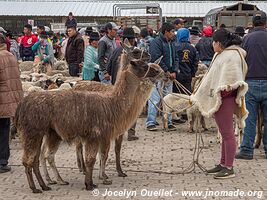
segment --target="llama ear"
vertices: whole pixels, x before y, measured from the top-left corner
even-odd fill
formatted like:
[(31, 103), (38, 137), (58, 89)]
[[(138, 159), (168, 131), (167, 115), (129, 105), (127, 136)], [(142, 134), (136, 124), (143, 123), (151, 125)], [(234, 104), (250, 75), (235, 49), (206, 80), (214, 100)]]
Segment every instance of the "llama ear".
[(163, 57), (162, 55), (161, 57), (154, 61), (154, 63), (159, 65), (159, 64), (161, 61)]
[(122, 45), (123, 51), (124, 49), (127, 54), (131, 52), (132, 51), (132, 47), (131, 47), (127, 38), (123, 41), (125, 42), (121, 42), (121, 47)]
[(124, 42), (127, 46), (131, 47), (131, 45), (128, 39), (129, 38), (125, 38)]

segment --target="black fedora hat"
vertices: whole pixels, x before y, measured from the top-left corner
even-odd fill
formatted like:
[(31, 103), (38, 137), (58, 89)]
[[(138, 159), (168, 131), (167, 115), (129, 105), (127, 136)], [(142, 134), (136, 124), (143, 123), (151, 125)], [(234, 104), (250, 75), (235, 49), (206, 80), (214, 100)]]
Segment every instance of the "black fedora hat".
[(123, 31), (122, 36), (123, 38), (127, 38), (130, 39), (135, 38), (135, 36), (134, 29), (132, 28), (125, 28)]
[(90, 36), (89, 34), (89, 39), (92, 40), (99, 40), (100, 38), (99, 34), (97, 33), (99, 32), (91, 32)]
[(42, 31), (39, 35), (40, 38), (48, 38), (48, 33), (46, 31)]
[(193, 35), (199, 35), (200, 33), (200, 31), (198, 27), (194, 26), (190, 28), (189, 27), (190, 34)]
[(235, 30), (235, 34), (238, 34), (242, 35), (243, 34), (244, 36), (245, 32), (245, 31), (244, 27), (240, 26), (237, 26)]

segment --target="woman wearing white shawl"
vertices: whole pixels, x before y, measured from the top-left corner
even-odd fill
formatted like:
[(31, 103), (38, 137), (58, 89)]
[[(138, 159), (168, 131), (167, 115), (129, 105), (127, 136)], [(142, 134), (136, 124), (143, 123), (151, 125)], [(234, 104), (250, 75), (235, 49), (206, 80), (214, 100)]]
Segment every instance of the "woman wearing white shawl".
[(245, 125), (245, 120), (248, 114), (246, 109), (244, 100), (248, 87), (244, 80), (247, 72), (247, 65), (244, 58), (246, 56), (246, 52), (237, 45), (240, 45), (242, 41), (238, 36), (231, 33), (225, 29), (218, 29), (213, 36), (213, 46), (216, 53), (214, 56), (209, 70), (203, 79), (199, 87), (194, 92), (191, 97), (191, 102), (197, 104), (202, 114), (207, 117), (214, 116), (217, 125), (222, 136), (221, 158), (220, 163), (212, 169), (207, 171), (210, 174), (215, 174), (213, 178), (223, 179), (233, 177), (235, 176), (233, 165), (236, 149), (236, 145), (233, 124), (233, 115), (237, 116), (239, 128), (243, 128)]

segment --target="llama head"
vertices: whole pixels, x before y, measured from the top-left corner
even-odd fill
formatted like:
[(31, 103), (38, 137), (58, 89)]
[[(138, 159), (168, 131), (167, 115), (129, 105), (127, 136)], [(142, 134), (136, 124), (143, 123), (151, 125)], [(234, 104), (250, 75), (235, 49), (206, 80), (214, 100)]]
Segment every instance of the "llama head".
[(128, 65), (128, 70), (134, 74), (139, 78), (144, 79), (148, 79), (154, 82), (160, 79), (164, 76), (164, 72), (159, 65), (155, 63), (151, 63), (147, 64), (145, 61), (141, 60), (131, 60), (130, 63), (130, 65)]
[(123, 49), (122, 57), (121, 61), (121, 65), (123, 70), (126, 70), (128, 65), (130, 61), (135, 59), (139, 60), (143, 60), (143, 61), (148, 63), (149, 62), (151, 58), (150, 54), (146, 51), (143, 50), (136, 47), (131, 46), (126, 44), (127, 42), (125, 43), (121, 43), (121, 45)]

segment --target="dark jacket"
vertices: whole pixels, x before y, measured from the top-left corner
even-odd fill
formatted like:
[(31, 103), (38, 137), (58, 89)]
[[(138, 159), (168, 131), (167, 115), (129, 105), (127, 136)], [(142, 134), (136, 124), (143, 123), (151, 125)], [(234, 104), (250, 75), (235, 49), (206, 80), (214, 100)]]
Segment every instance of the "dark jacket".
[(212, 43), (213, 43), (212, 37), (204, 37), (206, 36), (202, 37), (196, 45), (195, 47), (198, 53), (199, 57), (200, 60), (203, 61), (211, 61), (213, 57), (214, 53), (213, 47)]
[(107, 69), (107, 65), (111, 56), (113, 52), (116, 48), (116, 43), (115, 39), (111, 39), (106, 35), (99, 40), (98, 47), (98, 58), (100, 67), (100, 71), (106, 71)]
[(77, 27), (77, 22), (76, 18), (72, 18), (71, 20), (68, 18), (65, 24), (66, 27)]
[(77, 31), (77, 34), (73, 37), (68, 39), (68, 41), (66, 49), (65, 57), (68, 64), (79, 64), (83, 62), (84, 56), (84, 42), (80, 34)]
[(267, 78), (267, 32), (265, 28), (261, 27), (255, 27), (251, 32), (244, 37), (242, 47), (246, 50), (247, 54), (246, 59), (248, 66), (248, 72), (246, 78), (247, 79), (255, 79), (262, 80), (260, 79), (266, 80)]
[(119, 65), (118, 64), (118, 59), (121, 54), (123, 50), (123, 48), (121, 47), (119, 47), (115, 49), (110, 58), (107, 66), (107, 70), (108, 74), (112, 77), (111, 82), (114, 85), (116, 81), (117, 74)]
[[(173, 41), (168, 42), (162, 33), (160, 33), (160, 35), (156, 38), (150, 42), (150, 45), (149, 52), (151, 55), (151, 61), (149, 62), (153, 62), (159, 58), (163, 55), (163, 57), (160, 63), (161, 68), (166, 72), (168, 71), (172, 73), (173, 72), (179, 73), (179, 62)], [(170, 54), (171, 52), (171, 56)]]
[(177, 37), (178, 41), (175, 44), (179, 61), (179, 65), (180, 73), (176, 75), (176, 79), (179, 81), (183, 82), (187, 82), (191, 83), (192, 77), (194, 77), (197, 69), (198, 62), (198, 58), (197, 53), (195, 47), (191, 45), (189, 41), (190, 37), (190, 33), (188, 29), (186, 28), (182, 28), (177, 31)]

